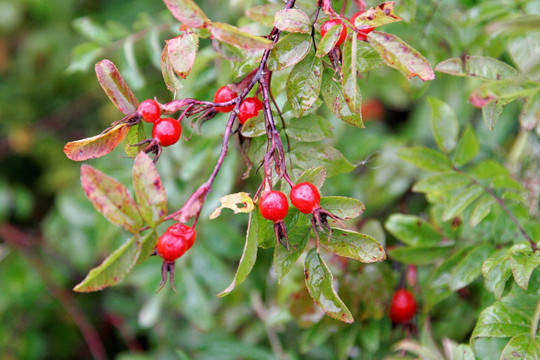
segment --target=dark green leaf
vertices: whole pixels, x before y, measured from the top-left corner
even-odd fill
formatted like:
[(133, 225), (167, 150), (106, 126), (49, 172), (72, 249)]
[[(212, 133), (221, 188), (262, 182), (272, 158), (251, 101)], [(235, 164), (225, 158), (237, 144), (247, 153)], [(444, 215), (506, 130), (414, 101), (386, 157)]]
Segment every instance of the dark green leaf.
[(336, 254), (342, 256), (357, 260), (366, 263), (371, 263), (385, 260), (386, 256), (385, 252), (381, 245), (375, 239), (368, 235), (348, 230), (333, 228), (330, 237), (325, 236), (321, 236), (319, 240), (320, 244), (324, 245), (327, 249)]
[(446, 171), (452, 169), (452, 164), (449, 158), (443, 154), (435, 150), (429, 148), (417, 146), (418, 147), (411, 147), (402, 149), (398, 152), (398, 156), (403, 159), (421, 168), (426, 170), (437, 171)]
[(139, 102), (137, 100), (115, 66), (111, 61), (105, 59), (98, 62), (95, 66), (95, 70), (99, 83), (109, 98), (121, 112), (127, 115), (135, 112)]
[(261, 136), (266, 134), (266, 126), (264, 118), (264, 114), (261, 110), (258, 115), (249, 119), (242, 125), (241, 132), (242, 136), (250, 138)]
[(167, 214), (167, 199), (165, 189), (162, 184), (161, 180), (153, 162), (145, 152), (140, 152), (136, 157), (133, 168), (133, 184), (140, 213), (144, 220), (152, 227), (154, 227), (161, 223)]
[(287, 134), (294, 139), (305, 142), (318, 142), (327, 138), (333, 137), (333, 128), (329, 121), (324, 117), (317, 115), (308, 115), (300, 118), (289, 120), (286, 129)]
[(452, 250), (454, 245), (452, 244), (444, 244), (446, 245), (430, 246), (408, 247), (399, 247), (388, 250), (389, 256), (395, 260), (407, 264), (424, 265), (431, 264), (448, 256)]
[(198, 48), (198, 44), (199, 42), (198, 37), (195, 33), (185, 32), (179, 36), (166, 41), (169, 60), (169, 64), (178, 76), (185, 79), (189, 74), (193, 66)]
[(316, 54), (317, 57), (322, 57), (332, 50), (336, 45), (341, 35), (342, 30), (342, 26), (336, 25), (332, 26), (318, 44)]
[(482, 265), (482, 272), (486, 288), (493, 293), (496, 298), (500, 299), (503, 293), (507, 280), (511, 275), (511, 271), (509, 258), (510, 254), (508, 249), (504, 248), (485, 260)]
[(413, 187), (413, 191), (419, 192), (430, 193), (444, 192), (460, 188), (471, 183), (471, 179), (465, 174), (457, 172), (451, 171), (453, 172), (443, 172), (423, 179), (416, 183)]
[(198, 5), (192, 0), (164, 0), (166, 5), (174, 17), (179, 21), (189, 26), (197, 28), (203, 28), (207, 27), (211, 25), (210, 21)]
[(528, 333), (524, 333), (516, 336), (512, 338), (504, 349), (501, 355), (500, 360), (513, 360), (517, 359), (530, 360), (536, 360), (540, 359), (540, 337), (537, 336), (536, 338), (532, 339)]
[(274, 26), (280, 30), (285, 31), (294, 32), (309, 33), (311, 30), (311, 22), (306, 14), (302, 10), (296, 9), (282, 9), (275, 14), (274, 21)]
[(294, 66), (287, 80), (286, 91), (288, 100), (297, 117), (301, 117), (302, 113), (312, 107), (315, 102), (318, 98), (321, 90), (322, 72), (323, 71), (321, 59), (309, 53), (304, 59)]
[(453, 109), (445, 102), (433, 97), (426, 98), (431, 106), (432, 113), (431, 114), (431, 124), (435, 140), (440, 150), (444, 152), (448, 153), (454, 149), (456, 145), (459, 132), (459, 124), (457, 118)]
[(345, 305), (338, 296), (333, 287), (333, 277), (323, 260), (315, 249), (311, 249), (308, 253), (305, 260), (305, 280), (307, 288), (311, 296), (320, 308), (328, 315), (337, 320), (349, 323), (355, 322), (352, 315)]
[(309, 182), (316, 186), (319, 190), (325, 182), (326, 176), (326, 172), (323, 166), (318, 167), (314, 167), (306, 170), (297, 178), (296, 183)]
[(324, 166), (328, 177), (334, 176), (340, 173), (346, 173), (354, 170), (354, 166), (347, 160), (343, 156), (338, 150), (330, 146), (323, 146), (321, 145), (317, 146), (310, 144), (300, 144), (293, 149), (292, 154), (293, 157), (296, 161), (297, 166), (302, 169), (308, 169), (314, 166)]
[(309, 34), (292, 33), (280, 39), (272, 49), (268, 61), (268, 69), (272, 71), (279, 71), (295, 65), (305, 58), (311, 48), (311, 38)]
[(440, 233), (427, 222), (417, 216), (400, 214), (392, 214), (385, 223), (385, 228), (393, 235), (402, 242), (410, 246), (429, 246), (439, 244), (443, 237)]
[(276, 246), (274, 252), (274, 266), (278, 282), (290, 271), (298, 259), (303, 253), (309, 239), (311, 228), (310, 226), (298, 226), (288, 229), (288, 238), (290, 246), (289, 250), (282, 246)]
[(356, 64), (358, 72), (365, 72), (370, 71), (379, 67), (383, 65), (384, 61), (376, 50), (372, 46), (367, 43), (363, 41), (357, 41), (357, 62)]
[(471, 125), (468, 125), (463, 133), (461, 138), (458, 143), (455, 153), (454, 157), (454, 161), (455, 165), (460, 166), (464, 165), (471, 161), (477, 154), (480, 148), (477, 137), (474, 130)]
[(468, 285), (482, 274), (482, 264), (492, 253), (495, 249), (490, 245), (481, 245), (476, 247), (475, 247), (456, 265), (452, 271), (449, 286), (451, 291), (456, 291)]
[(469, 225), (474, 228), (490, 213), (492, 207), (496, 202), (494, 198), (488, 194), (483, 194), (476, 203), (475, 207), (470, 217), (469, 221)]
[(472, 334), (472, 338), (481, 337), (512, 337), (524, 333), (528, 333), (531, 320), (531, 316), (520, 309), (506, 304), (502, 302), (496, 302), (495, 304), (483, 310), (480, 315), (475, 328)]
[(518, 76), (518, 71), (506, 63), (491, 57), (475, 56), (467, 56), (464, 58), (465, 62), (460, 58), (452, 58), (439, 63), (434, 70), (441, 72), (457, 76), (464, 76), (477, 77), (489, 80), (497, 80), (510, 79)]
[(459, 215), (470, 205), (485, 192), (484, 188), (479, 185), (472, 185), (470, 186), (454, 196), (446, 207), (442, 219), (443, 221), (447, 221)]
[(341, 85), (333, 77), (333, 71), (328, 69), (324, 71), (322, 79), (321, 94), (327, 106), (333, 114), (342, 120), (352, 125), (362, 128), (364, 127), (361, 116), (361, 112), (356, 112), (350, 107), (348, 102), (343, 93)]
[(270, 48), (274, 44), (270, 40), (243, 31), (231, 25), (225, 23), (215, 22), (210, 29), (212, 35), (219, 40), (230, 44), (242, 49), (251, 50), (265, 50)]
[(320, 206), (324, 209), (339, 217), (340, 218), (345, 220), (355, 218), (359, 216), (363, 213), (365, 209), (365, 205), (359, 200), (352, 198), (348, 197), (336, 196), (325, 196), (321, 198)]
[(135, 125), (129, 127), (129, 131), (125, 137), (124, 148), (125, 153), (129, 157), (134, 157), (143, 149), (145, 145), (141, 145), (133, 146), (139, 143), (146, 139), (146, 135), (143, 121), (139, 121), (139, 123)]
[(533, 252), (525, 250), (514, 252), (510, 258), (510, 263), (513, 275), (516, 282), (522, 289), (527, 290), (529, 284), (529, 280), (533, 271), (540, 265), (540, 254), (538, 251), (533, 253)]

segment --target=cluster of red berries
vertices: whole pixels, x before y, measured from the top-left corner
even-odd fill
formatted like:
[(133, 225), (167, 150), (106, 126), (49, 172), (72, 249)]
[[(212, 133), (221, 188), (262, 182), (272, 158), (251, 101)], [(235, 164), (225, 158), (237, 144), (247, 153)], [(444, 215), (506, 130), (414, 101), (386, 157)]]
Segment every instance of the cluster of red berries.
[[(340, 46), (345, 40), (347, 35), (347, 31), (346, 27), (340, 19), (332, 19), (323, 23), (320, 30), (322, 38), (324, 37), (329, 30), (335, 26), (341, 26), (341, 31), (340, 36), (335, 46)], [(358, 32), (357, 33), (357, 40), (367, 41), (367, 36), (370, 32), (374, 30), (374, 27), (364, 27), (360, 28), (357, 28)], [(350, 21), (354, 27), (356, 19), (365, 11), (359, 11), (351, 17)]]
[[(258, 206), (260, 213), (264, 218), (275, 222), (282, 221), (288, 213), (289, 206), (287, 198), (283, 192), (275, 190), (271, 190), (261, 195)], [(302, 213), (309, 214), (320, 208), (320, 195), (318, 189), (312, 184), (308, 182), (304, 182), (294, 185), (292, 188), (290, 194), (291, 203)]]
[(159, 105), (155, 100), (147, 99), (140, 103), (137, 109), (137, 111), (145, 122), (153, 123), (152, 138), (159, 141), (160, 145), (166, 147), (175, 144), (179, 139), (182, 132), (182, 128), (178, 120), (171, 118), (161, 118), (161, 110)]
[[(242, 125), (248, 120), (258, 115), (259, 111), (263, 109), (263, 105), (261, 101), (256, 97), (246, 97), (242, 102), (239, 107), (238, 117), (239, 121)], [(222, 103), (231, 101), (238, 97), (238, 94), (232, 90), (229, 86), (223, 86), (215, 92), (214, 101), (216, 103)], [(229, 112), (233, 110), (236, 104), (233, 104), (228, 106), (216, 107), (216, 111), (221, 112)]]

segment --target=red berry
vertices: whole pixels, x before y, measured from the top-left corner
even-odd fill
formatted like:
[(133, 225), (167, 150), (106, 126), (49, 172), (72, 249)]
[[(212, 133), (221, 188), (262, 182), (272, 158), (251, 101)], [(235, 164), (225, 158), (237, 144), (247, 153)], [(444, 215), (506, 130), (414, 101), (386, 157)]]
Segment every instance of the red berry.
[(280, 191), (276, 191), (272, 190), (267, 192), (262, 195), (259, 201), (258, 207), (261, 214), (264, 218), (276, 222), (284, 219), (287, 215), (289, 206), (287, 198), (284, 193)]
[[(359, 40), (366, 41), (367, 39), (367, 34), (374, 30), (374, 27), (361, 27), (357, 28), (359, 31), (357, 34), (357, 39)], [(352, 16), (350, 20), (354, 27), (356, 18), (360, 16), (365, 11), (359, 11)]]
[(315, 209), (319, 208), (320, 200), (320, 195), (318, 189), (312, 184), (308, 182), (304, 182), (295, 185), (291, 190), (290, 195), (291, 203), (301, 212), (307, 214), (312, 213)]
[(341, 33), (339, 38), (335, 45), (335, 46), (339, 46), (340, 45), (344, 42), (346, 38), (347, 32), (346, 26), (338, 19), (333, 19), (327, 21), (323, 23), (320, 30), (321, 32), (321, 36), (324, 37), (329, 30), (336, 25), (341, 26)]
[(172, 118), (162, 118), (154, 123), (152, 131), (152, 137), (160, 142), (161, 146), (169, 146), (177, 142), (180, 137), (182, 132), (182, 128), (179, 122)]
[(241, 124), (243, 124), (249, 119), (258, 115), (259, 111), (263, 109), (263, 105), (261, 101), (256, 97), (250, 97), (244, 99), (244, 101), (240, 104), (238, 117)]
[(417, 306), (416, 301), (412, 293), (404, 289), (400, 289), (395, 292), (393, 297), (391, 305), (389, 314), (391, 319), (394, 323), (404, 323), (410, 321), (415, 315)]
[(159, 237), (157, 244), (157, 253), (166, 261), (174, 261), (183, 255), (186, 251), (190, 249), (194, 243), (196, 236), (196, 231), (187, 225), (180, 223), (176, 223), (168, 228), (164, 234)]
[(153, 123), (160, 118), (161, 114), (161, 110), (158, 103), (151, 99), (147, 99), (140, 103), (137, 109), (137, 111), (142, 117), (144, 121), (148, 122)]
[[(219, 88), (215, 94), (214, 98), (214, 102), (217, 103), (227, 102), (232, 100), (236, 98), (238, 95), (232, 90), (227, 86), (222, 86), (224, 87)], [(217, 107), (214, 109), (218, 112), (229, 112), (233, 110), (235, 106), (235, 104), (225, 107)]]

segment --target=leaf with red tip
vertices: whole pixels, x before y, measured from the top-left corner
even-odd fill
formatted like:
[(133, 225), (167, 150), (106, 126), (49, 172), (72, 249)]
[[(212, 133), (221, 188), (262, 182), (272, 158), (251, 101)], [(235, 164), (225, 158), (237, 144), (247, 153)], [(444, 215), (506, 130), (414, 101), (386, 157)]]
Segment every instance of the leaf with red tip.
[(394, 14), (394, 10), (395, 2), (390, 0), (389, 2), (385, 2), (375, 7), (373, 7), (361, 14), (355, 19), (355, 23), (353, 25), (358, 28), (376, 27), (384, 25), (389, 23), (398, 22), (402, 20), (402, 19)]
[(210, 30), (210, 31), (213, 36), (219, 40), (243, 49), (252, 50), (264, 50), (269, 49), (272, 45), (272, 41), (243, 31), (229, 24), (215, 22)]
[(210, 26), (211, 22), (206, 15), (202, 10), (194, 1), (190, 0), (164, 0), (164, 3), (175, 18), (186, 25), (197, 28), (204, 28)]
[(103, 156), (111, 152), (125, 137), (129, 131), (130, 126), (126, 123), (122, 123), (103, 133), (96, 136), (67, 143), (64, 148), (64, 152), (69, 159), (76, 161), (82, 161)]
[(417, 76), (424, 81), (433, 80), (435, 77), (433, 70), (427, 60), (416, 50), (411, 47), (398, 37), (394, 35), (382, 32), (374, 31), (368, 34), (368, 41), (379, 53), (387, 65), (396, 69), (403, 73), (409, 79)]
[(133, 184), (140, 213), (144, 220), (152, 227), (154, 227), (163, 221), (167, 213), (167, 202), (166, 193), (154, 164), (148, 155), (141, 151), (136, 157), (133, 168)]
[(84, 280), (74, 287), (73, 291), (80, 292), (88, 292), (99, 291), (107, 287), (118, 284), (131, 270), (136, 264), (141, 251), (141, 243), (138, 236), (134, 236), (104, 260), (101, 264), (90, 271)]
[(110, 60), (104, 59), (99, 62), (95, 65), (95, 69), (98, 80), (102, 88), (110, 99), (121, 112), (127, 115), (136, 111), (138, 105), (138, 101), (126, 83), (114, 64)]
[(97, 210), (105, 216), (112, 223), (123, 227), (127, 230), (133, 233), (137, 233), (142, 226), (142, 220), (135, 203), (125, 186), (121, 183), (88, 165), (81, 165), (81, 180), (82, 186), (87, 196)]
[(177, 75), (185, 79), (189, 74), (193, 66), (198, 48), (198, 36), (194, 33), (189, 33), (188, 32), (167, 41), (167, 52), (170, 65)]

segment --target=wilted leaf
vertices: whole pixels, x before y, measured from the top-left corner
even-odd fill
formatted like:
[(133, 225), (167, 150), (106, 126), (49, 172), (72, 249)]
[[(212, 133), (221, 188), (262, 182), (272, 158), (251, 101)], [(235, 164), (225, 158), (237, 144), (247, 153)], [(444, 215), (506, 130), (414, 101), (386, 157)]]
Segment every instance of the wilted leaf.
[(459, 132), (459, 123), (455, 113), (451, 107), (445, 102), (433, 97), (428, 97), (427, 99), (431, 107), (432, 112), (431, 115), (431, 123), (434, 137), (439, 149), (447, 153), (453, 150), (456, 145)]
[(424, 81), (432, 80), (436, 77), (430, 65), (424, 57), (417, 51), (394, 35), (381, 32), (374, 31), (368, 34), (368, 41), (379, 53), (387, 65), (397, 69), (405, 75), (408, 79), (417, 76)]
[(82, 282), (75, 286), (73, 290), (79, 292), (87, 292), (98, 291), (110, 286), (117, 285), (130, 271), (137, 262), (141, 249), (141, 244), (137, 235), (128, 241), (109, 256), (97, 267), (91, 270), (87, 276)]
[(384, 250), (377, 240), (368, 235), (348, 230), (333, 228), (329, 239), (326, 235), (320, 237), (319, 242), (332, 252), (340, 256), (346, 257), (366, 263), (382, 261), (386, 259), (386, 255)]
[(452, 164), (449, 158), (443, 154), (437, 151), (430, 148), (417, 146), (417, 147), (402, 148), (398, 153), (399, 157), (421, 168), (426, 170), (437, 171), (446, 171), (452, 169)]
[(111, 152), (125, 137), (129, 131), (130, 127), (127, 123), (122, 123), (99, 135), (88, 138), (70, 142), (65, 145), (64, 152), (69, 159), (76, 161), (82, 161), (103, 156)]
[(343, 121), (360, 128), (364, 127), (362, 120), (361, 111), (356, 112), (349, 104), (343, 93), (341, 84), (333, 79), (333, 71), (331, 70), (324, 71), (322, 79), (321, 94), (326, 104), (332, 113)]
[(460, 166), (464, 165), (471, 161), (477, 154), (480, 148), (478, 140), (475, 132), (470, 123), (466, 128), (459, 141), (457, 145), (454, 157), (454, 161), (455, 165)]
[(125, 186), (117, 181), (90, 166), (84, 164), (81, 167), (81, 181), (83, 189), (90, 200), (98, 212), (102, 213), (108, 220), (114, 224), (122, 226), (127, 230), (133, 233), (137, 233), (142, 225), (142, 220), (135, 203)]
[(321, 90), (322, 74), (323, 69), (321, 59), (309, 53), (305, 58), (295, 65), (288, 77), (286, 87), (287, 98), (296, 116), (300, 117), (303, 113), (305, 111), (312, 107), (315, 102), (318, 98)]
[(162, 184), (161, 180), (153, 162), (146, 153), (141, 152), (136, 157), (133, 168), (133, 183), (140, 213), (145, 221), (152, 227), (160, 224), (167, 214), (167, 199), (165, 189)]
[(392, 214), (385, 223), (385, 228), (393, 235), (402, 242), (410, 246), (426, 246), (439, 244), (443, 237), (441, 233), (436, 230), (429, 223), (418, 217), (413, 215), (396, 214)]
[[(242, 192), (226, 195), (220, 198), (221, 205), (210, 214), (210, 219), (214, 219), (221, 215), (221, 209), (227, 208), (233, 210), (233, 214), (244, 213), (251, 213), (254, 209), (254, 204), (251, 198), (248, 193)], [(238, 204), (242, 204), (243, 206), (239, 208)]]
[(358, 217), (363, 213), (365, 209), (365, 205), (359, 200), (353, 198), (340, 196), (323, 196), (321, 199), (320, 205), (323, 209), (328, 211), (342, 219), (346, 220)]
[(308, 253), (305, 260), (305, 280), (308, 291), (315, 302), (323, 311), (334, 319), (349, 323), (355, 322), (352, 315), (345, 305), (338, 296), (333, 287), (333, 277), (323, 260), (315, 249), (311, 249)]
[(378, 6), (370, 8), (358, 16), (355, 20), (355, 24), (352, 24), (357, 28), (378, 27), (390, 23), (403, 20), (394, 13), (394, 9), (395, 1), (389, 1), (379, 4)]
[(211, 22), (205, 14), (201, 9), (194, 1), (190, 0), (164, 0), (166, 5), (174, 17), (179, 21), (189, 26), (197, 28), (204, 28), (210, 26)]
[(275, 14), (274, 21), (274, 26), (282, 31), (309, 33), (311, 30), (311, 22), (306, 14), (302, 10), (296, 9), (282, 9)]
[(460, 58), (453, 58), (443, 61), (436, 66), (434, 70), (456, 76), (464, 76), (477, 77), (489, 80), (501, 80), (514, 78), (519, 75), (516, 69), (515, 69), (506, 63), (491, 57), (473, 56), (466, 55), (463, 60)]
[(198, 48), (198, 37), (195, 33), (185, 32), (184, 34), (166, 41), (169, 60), (169, 64), (178, 76), (185, 79), (189, 74), (193, 66)]
[(243, 49), (251, 50), (268, 49), (272, 46), (272, 41), (243, 31), (229, 24), (216, 22), (211, 28), (210, 31), (213, 36), (219, 40)]
[(267, 65), (269, 70), (274, 71), (279, 71), (295, 65), (305, 58), (311, 48), (311, 38), (309, 34), (292, 33), (280, 39), (272, 49), (269, 56)]
[(95, 70), (99, 83), (109, 98), (121, 112), (127, 115), (136, 111), (138, 104), (137, 100), (119, 72), (116, 67), (111, 61), (105, 59), (98, 62), (95, 66)]

